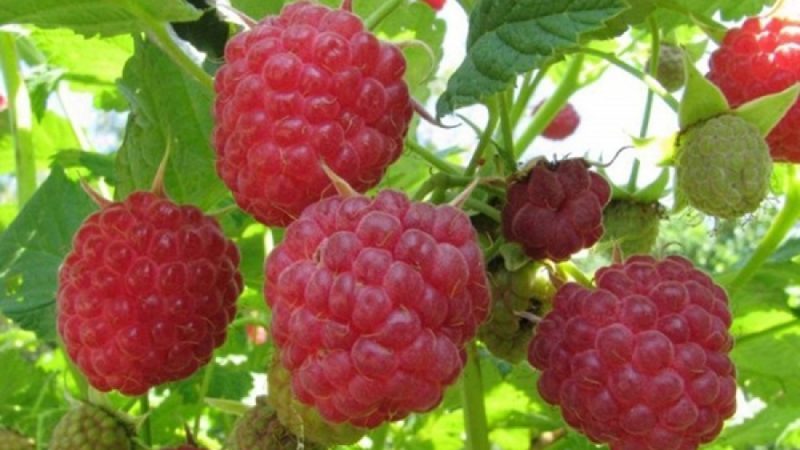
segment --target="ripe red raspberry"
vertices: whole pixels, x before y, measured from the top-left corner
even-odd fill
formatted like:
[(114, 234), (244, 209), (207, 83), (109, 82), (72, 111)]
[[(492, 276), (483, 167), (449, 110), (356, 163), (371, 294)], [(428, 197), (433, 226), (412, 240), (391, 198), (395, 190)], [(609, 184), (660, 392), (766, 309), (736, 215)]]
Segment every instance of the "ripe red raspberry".
[[(778, 92), (800, 81), (800, 22), (778, 18), (764, 19), (754, 17), (746, 20), (741, 27), (729, 30), (720, 46), (711, 56), (708, 78), (720, 88), (727, 98), (732, 107), (736, 107), (750, 100), (769, 94)], [(767, 138), (773, 159), (779, 161), (800, 162), (800, 102), (796, 102)]]
[(430, 5), (433, 9), (438, 11), (442, 9), (445, 3), (445, 0), (422, 0), (426, 3)]
[[(562, 140), (572, 135), (575, 131), (580, 123), (580, 118), (577, 112), (571, 104), (567, 103), (557, 114), (543, 131), (541, 136), (553, 140)], [(536, 105), (533, 111), (534, 113), (540, 109), (544, 101)]]
[(529, 348), (529, 362), (542, 371), (537, 390), (547, 402), (560, 406), (564, 420), (596, 442), (608, 443), (613, 450), (628, 449), (689, 450), (714, 439), (722, 429), (723, 421), (735, 413), (735, 369), (728, 355), (734, 342), (728, 330), (732, 321), (726, 293), (705, 274), (694, 268), (691, 262), (681, 257), (672, 256), (660, 261), (648, 256), (633, 256), (625, 262), (600, 269), (595, 275), (597, 289), (588, 289), (574, 283), (564, 284), (555, 296), (554, 309), (539, 325)]
[(455, 381), (465, 361), (464, 347), (487, 316), (489, 304), (488, 282), (476, 234), (466, 214), (454, 207), (412, 202), (401, 192), (381, 191), (374, 200), (359, 195), (330, 197), (310, 206), (287, 229), (283, 243), (270, 253), (266, 266), (265, 294), (272, 311), (272, 334), (280, 352), (282, 365), (291, 373), (293, 393), (303, 403), (315, 406), (327, 421), (371, 428), (386, 420), (398, 420), (413, 412), (429, 411), (440, 402), (444, 388)]
[(0, 112), (1, 112), (5, 111), (8, 105), (8, 102), (6, 98), (2, 95), (0, 95)]
[(238, 270), (239, 254), (235, 244), (226, 238), (216, 221), (193, 206), (179, 205), (150, 192), (136, 192), (121, 202), (110, 203), (86, 219), (75, 235), (72, 249), (60, 268), (57, 298), (58, 310), (58, 329), (69, 355), (87, 377), (92, 386), (102, 391), (116, 389), (126, 395), (140, 395), (155, 385), (188, 377), (211, 358), (213, 350), (225, 341), (227, 326), (235, 316), (237, 299), (242, 289), (242, 279)]
[(214, 143), (217, 154), (217, 170), (240, 206), (264, 224), (282, 226), (292, 222), (308, 204), (336, 193), (320, 165), (323, 161), (356, 190), (362, 192), (378, 183), (389, 165), (400, 156), (413, 109), (408, 89), (403, 77), (407, 65), (403, 55), (395, 45), (379, 42), (352, 13), (301, 0), (286, 6), (280, 15), (268, 17), (251, 29), (234, 37), (225, 48), (225, 63), (216, 74), (216, 89)]
[(577, 158), (553, 162), (541, 159), (521, 178), (512, 182), (508, 187), (506, 204), (502, 213), (502, 230), (507, 240), (519, 243), (530, 258), (535, 259), (567, 260), (573, 254), (582, 249), (590, 247), (603, 235), (602, 211), (610, 198), (610, 187), (607, 181), (597, 173), (589, 171), (585, 160)]

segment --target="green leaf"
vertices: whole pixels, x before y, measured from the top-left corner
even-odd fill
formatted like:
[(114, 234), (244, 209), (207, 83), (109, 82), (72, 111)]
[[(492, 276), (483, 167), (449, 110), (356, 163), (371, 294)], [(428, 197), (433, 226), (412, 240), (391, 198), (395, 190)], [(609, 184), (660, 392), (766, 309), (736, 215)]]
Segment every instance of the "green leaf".
[(0, 237), (0, 281), (2, 285), (0, 292), (0, 311), (24, 328), (35, 332), (43, 340), (55, 340), (55, 295), (57, 287), (57, 269), (70, 248), (73, 235), (83, 221), (96, 207), (76, 182), (68, 179), (61, 168), (55, 166), (46, 181), (42, 184), (11, 225)]
[(205, 209), (213, 207), (227, 194), (227, 190), (216, 175), (214, 151), (211, 146), (212, 122), (212, 94), (170, 61), (154, 44), (137, 40), (135, 54), (125, 67), (123, 78), (120, 84), (131, 105), (131, 113), (128, 120), (124, 141), (118, 153), (116, 171), (119, 182), (116, 194), (118, 198), (123, 198), (135, 190), (149, 189), (169, 141), (171, 148), (165, 179), (167, 192), (172, 199), (180, 203), (191, 203)]
[[(42, 166), (49, 164), (50, 158), (59, 150), (79, 147), (70, 124), (67, 119), (51, 111), (46, 111), (41, 120), (35, 120), (32, 130), (32, 137), (37, 165)], [(14, 146), (8, 127), (8, 113), (3, 111), (0, 115), (0, 173), (8, 173), (15, 170)]]
[(576, 48), (582, 34), (602, 27), (606, 20), (623, 10), (625, 4), (620, 0), (551, 0), (547, 1), (525, 0), (484, 0), (471, 13), (466, 58), (448, 82), (447, 90), (439, 99), (437, 105), (437, 115), (441, 117), (461, 107), (472, 105), (508, 88), (519, 74), (538, 68), (544, 63), (568, 50)]
[(682, 131), (699, 122), (730, 111), (730, 107), (724, 95), (719, 88), (701, 74), (690, 60), (687, 59), (685, 65), (687, 69), (687, 79), (685, 91), (679, 107), (679, 126)]
[(88, 37), (98, 34), (106, 36), (142, 31), (144, 27), (143, 19), (147, 21), (178, 22), (196, 20), (202, 13), (184, 0), (34, 0), (30, 1), (10, 0), (0, 0), (0, 23), (32, 24), (43, 28), (66, 27)]
[(800, 83), (796, 83), (780, 92), (760, 97), (743, 104), (734, 110), (734, 113), (745, 120), (756, 126), (765, 138), (774, 127), (775, 127), (795, 103), (800, 93)]

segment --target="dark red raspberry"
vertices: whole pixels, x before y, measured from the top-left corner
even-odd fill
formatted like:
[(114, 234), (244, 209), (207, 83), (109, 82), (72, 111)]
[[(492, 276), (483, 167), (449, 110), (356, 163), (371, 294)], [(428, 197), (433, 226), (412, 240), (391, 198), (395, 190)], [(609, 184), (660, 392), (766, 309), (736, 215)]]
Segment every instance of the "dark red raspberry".
[(539, 160), (528, 173), (508, 186), (507, 201), (502, 213), (502, 223), (503, 233), (507, 240), (519, 243), (531, 259), (567, 260), (573, 254), (596, 243), (603, 234), (602, 211), (610, 198), (610, 186), (602, 176), (588, 170), (588, 164), (582, 159), (576, 158), (553, 162)]
[[(575, 131), (580, 123), (580, 118), (577, 112), (571, 104), (567, 103), (557, 114), (543, 131), (541, 136), (553, 140), (562, 140), (572, 135)], [(536, 105), (533, 111), (534, 113), (540, 109), (544, 101)]]
[(193, 206), (176, 204), (152, 193), (137, 192), (121, 202), (110, 203), (86, 219), (75, 235), (72, 249), (60, 267), (58, 295), (58, 329), (68, 353), (94, 387), (101, 391), (116, 389), (127, 395), (141, 395), (154, 385), (186, 378), (211, 359), (213, 350), (225, 341), (227, 326), (235, 316), (237, 299), (242, 289), (242, 278), (238, 270), (239, 254), (235, 244), (226, 238), (216, 221)]
[(468, 216), (454, 207), (412, 202), (401, 192), (381, 191), (374, 200), (360, 195), (330, 197), (310, 206), (287, 228), (284, 241), (270, 253), (266, 266), (265, 294), (272, 311), (272, 335), (280, 352), (282, 365), (291, 373), (294, 395), (302, 402), (316, 407), (324, 419), (334, 423), (348, 422), (357, 426), (372, 428), (384, 421), (402, 419), (412, 412), (428, 411), (439, 404), (445, 387), (456, 381), (465, 361), (464, 347), (487, 316), (489, 304), (488, 282), (482, 254)]
[(689, 450), (715, 438), (722, 429), (723, 421), (735, 413), (735, 369), (728, 355), (734, 342), (730, 334), (731, 317), (726, 292), (683, 257), (672, 256), (660, 261), (648, 256), (633, 256), (624, 263), (602, 268), (595, 274), (597, 289), (588, 289), (572, 282), (562, 286), (555, 297), (554, 308), (539, 325), (529, 348), (529, 362), (542, 371), (537, 390), (547, 402), (560, 406), (564, 420), (596, 442), (609, 443), (612, 450), (632, 449)]
[[(708, 78), (722, 90), (732, 107), (736, 107), (748, 101), (769, 94), (778, 92), (800, 81), (800, 22), (776, 18), (767, 19), (748, 18), (741, 27), (729, 30), (720, 46), (711, 56)], [(800, 102), (796, 102), (767, 138), (773, 160), (779, 161), (800, 162)]]
[(264, 224), (283, 226), (291, 222), (307, 205), (336, 192), (319, 164), (323, 161), (356, 190), (362, 192), (378, 183), (389, 165), (400, 156), (413, 109), (408, 89), (403, 77), (406, 67), (404, 56), (395, 45), (379, 42), (352, 13), (301, 0), (286, 6), (280, 15), (268, 17), (251, 29), (232, 38), (225, 48), (225, 63), (216, 74), (215, 85), (216, 90), (214, 143), (217, 153), (217, 170), (240, 206)]
[(445, 0), (422, 0), (429, 5), (435, 10), (437, 10), (437, 11), (442, 9), (445, 3)]

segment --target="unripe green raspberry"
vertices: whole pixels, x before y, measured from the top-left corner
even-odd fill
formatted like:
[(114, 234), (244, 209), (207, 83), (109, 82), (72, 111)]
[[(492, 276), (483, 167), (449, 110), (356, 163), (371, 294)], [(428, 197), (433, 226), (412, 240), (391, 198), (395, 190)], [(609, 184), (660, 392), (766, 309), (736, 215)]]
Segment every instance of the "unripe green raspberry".
[(295, 450), (302, 447), (308, 450), (321, 450), (325, 447), (307, 441), (303, 442), (280, 423), (275, 410), (266, 402), (266, 397), (259, 397), (255, 406), (250, 409), (237, 421), (233, 431), (228, 440), (226, 450)]
[(117, 417), (102, 408), (88, 404), (84, 404), (71, 410), (64, 415), (54, 429), (50, 442), (49, 450), (131, 450), (135, 448), (132, 439), (134, 434), (132, 428)]
[(534, 325), (528, 318), (520, 317), (519, 312), (525, 312), (537, 315), (543, 315), (550, 310), (555, 290), (546, 273), (539, 270), (541, 266), (535, 263), (530, 263), (511, 273), (502, 266), (491, 272), (492, 306), (489, 319), (479, 330), (478, 336), (492, 354), (511, 363), (521, 362), (526, 356), (528, 344), (532, 337)]
[(268, 372), (269, 395), (267, 399), (268, 404), (276, 411), (279, 420), (290, 432), (302, 440), (311, 441), (323, 446), (327, 446), (353, 444), (362, 438), (367, 430), (346, 423), (336, 424), (325, 421), (316, 409), (303, 404), (294, 397), (291, 387), (291, 380), (289, 372), (276, 359), (271, 366)]
[(733, 219), (756, 210), (766, 196), (769, 188), (772, 163), (766, 142), (756, 127), (738, 116), (725, 114), (692, 126), (678, 137), (676, 157), (677, 190), (679, 195), (684, 196), (690, 205), (704, 213), (724, 219)]
[(667, 91), (672, 92), (679, 90), (685, 84), (686, 76), (684, 56), (684, 52), (680, 47), (670, 44), (664, 44), (660, 46), (658, 65), (656, 73), (656, 78), (659, 82)]
[(0, 449), (5, 450), (35, 450), (35, 445), (31, 440), (12, 430), (4, 428), (0, 428)]
[(631, 200), (619, 199), (614, 199), (606, 207), (603, 212), (603, 220), (604, 234), (600, 242), (609, 244), (609, 248), (617, 244), (625, 257), (637, 254), (649, 254), (656, 242), (659, 231), (659, 223), (665, 209), (658, 203), (643, 203)]

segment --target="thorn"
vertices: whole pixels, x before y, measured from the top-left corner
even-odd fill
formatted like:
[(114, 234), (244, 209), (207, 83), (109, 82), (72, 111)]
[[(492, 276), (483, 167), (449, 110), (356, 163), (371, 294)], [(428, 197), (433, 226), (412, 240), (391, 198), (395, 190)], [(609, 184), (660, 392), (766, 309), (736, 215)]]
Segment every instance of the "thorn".
[(360, 194), (352, 188), (347, 181), (342, 178), (337, 174), (323, 161), (320, 162), (322, 169), (328, 177), (339, 195), (343, 197), (350, 197), (355, 196)]
[(352, 0), (343, 0), (340, 9), (348, 12), (352, 12), (353, 11), (352, 4)]
[(105, 198), (100, 194), (93, 189), (84, 179), (80, 179), (80, 184), (82, 188), (92, 200), (96, 205), (102, 209), (113, 203), (111, 201)]
[(160, 162), (151, 187), (151, 192), (160, 197), (165, 197), (164, 179), (168, 160), (171, 153), (171, 140), (168, 139), (165, 151)]
[(460, 209), (471, 195), (480, 182), (480, 178), (474, 178), (470, 183), (465, 189), (448, 203), (449, 205)]
[(461, 124), (451, 125), (445, 125), (437, 119), (432, 116), (429, 112), (425, 110), (423, 106), (416, 100), (412, 98), (412, 105), (414, 110), (422, 119), (431, 124), (440, 128), (449, 129), (457, 128)]

